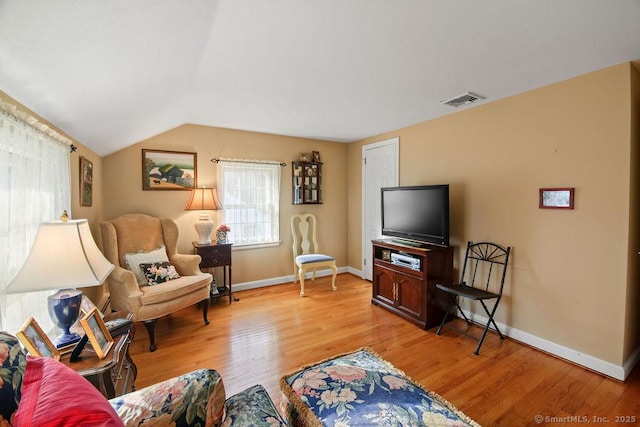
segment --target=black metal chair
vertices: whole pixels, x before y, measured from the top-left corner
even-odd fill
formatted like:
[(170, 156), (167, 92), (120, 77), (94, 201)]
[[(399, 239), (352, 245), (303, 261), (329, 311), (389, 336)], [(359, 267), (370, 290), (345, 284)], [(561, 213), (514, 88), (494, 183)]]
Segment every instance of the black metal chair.
[[(479, 301), (487, 314), (488, 318), (481, 337), (479, 338), (477, 347), (474, 353), (477, 355), (491, 324), (503, 340), (504, 337), (493, 318), (499, 303), (501, 299), (505, 280), (510, 251), (510, 247), (504, 248), (496, 244), (487, 242), (476, 243), (468, 242), (460, 284), (436, 284), (437, 288), (451, 295), (451, 302), (439, 327), (435, 334), (440, 335), (442, 328), (447, 326), (460, 332), (464, 332), (445, 324), (452, 309), (455, 305), (469, 326), (471, 323), (458, 303), (458, 297)], [(491, 300), (496, 300), (490, 311), (485, 302)]]

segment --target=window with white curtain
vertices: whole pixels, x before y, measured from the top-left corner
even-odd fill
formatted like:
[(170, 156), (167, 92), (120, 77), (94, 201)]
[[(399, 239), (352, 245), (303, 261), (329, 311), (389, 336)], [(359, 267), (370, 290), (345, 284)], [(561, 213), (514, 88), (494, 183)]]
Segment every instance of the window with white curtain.
[(38, 130), (13, 115), (0, 110), (0, 271), (4, 272), (0, 276), (0, 329), (15, 333), (29, 317), (33, 316), (46, 332), (53, 326), (49, 318), (46, 297), (52, 292), (39, 292), (7, 295), (3, 292), (18, 272), (28, 255), (38, 230), (40, 223), (58, 219), (64, 210), (70, 211), (70, 183), (69, 146)]
[(279, 243), (279, 206), (281, 167), (279, 163), (270, 162), (236, 161), (226, 161), (221, 159), (218, 163), (217, 176), (218, 193), (223, 207), (223, 222), (231, 228), (231, 240), (235, 246), (252, 245), (265, 245)]

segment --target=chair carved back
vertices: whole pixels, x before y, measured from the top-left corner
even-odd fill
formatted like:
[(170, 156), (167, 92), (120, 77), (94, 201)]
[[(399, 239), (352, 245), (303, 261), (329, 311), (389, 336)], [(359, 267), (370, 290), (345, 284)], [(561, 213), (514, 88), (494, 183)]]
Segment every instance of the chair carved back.
[(294, 258), (298, 255), (319, 253), (319, 249), (316, 237), (316, 217), (312, 214), (300, 214), (298, 215), (293, 215), (291, 219), (291, 224), (293, 239), (293, 250)]

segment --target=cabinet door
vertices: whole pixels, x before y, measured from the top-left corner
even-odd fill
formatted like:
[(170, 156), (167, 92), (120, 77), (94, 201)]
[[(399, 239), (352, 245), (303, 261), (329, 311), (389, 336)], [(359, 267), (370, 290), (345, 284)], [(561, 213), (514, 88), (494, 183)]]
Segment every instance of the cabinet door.
[(373, 280), (373, 296), (378, 300), (392, 306), (395, 305), (394, 290), (394, 278), (395, 274), (392, 270), (376, 265), (373, 272), (374, 277)]
[(396, 305), (398, 309), (417, 319), (422, 320), (425, 314), (425, 292), (423, 280), (417, 278), (400, 272), (396, 273), (397, 287), (398, 285)]

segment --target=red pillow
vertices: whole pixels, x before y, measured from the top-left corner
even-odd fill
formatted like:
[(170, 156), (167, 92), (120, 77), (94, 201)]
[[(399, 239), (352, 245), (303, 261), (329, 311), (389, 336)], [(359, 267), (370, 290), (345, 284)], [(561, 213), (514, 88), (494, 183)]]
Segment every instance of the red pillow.
[(107, 400), (91, 383), (74, 371), (63, 364), (53, 359), (41, 357), (28, 356), (22, 391), (22, 398), (13, 419), (13, 426), (48, 426), (46, 427), (80, 425), (103, 426), (124, 426), (122, 422)]

